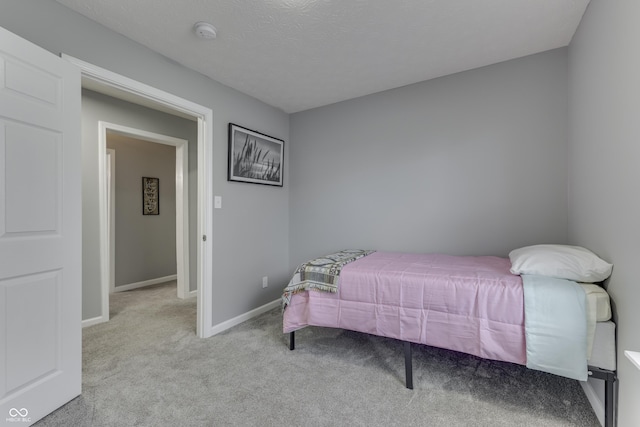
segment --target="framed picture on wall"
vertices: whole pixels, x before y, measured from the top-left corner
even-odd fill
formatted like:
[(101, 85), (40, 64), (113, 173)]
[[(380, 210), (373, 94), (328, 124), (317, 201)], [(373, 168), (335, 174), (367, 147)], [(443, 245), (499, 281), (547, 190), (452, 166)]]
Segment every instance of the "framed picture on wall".
[(268, 185), (283, 187), (284, 141), (236, 125), (229, 122), (228, 181), (235, 181)]
[(159, 215), (159, 178), (146, 177), (142, 177), (142, 187), (143, 209), (143, 215)]

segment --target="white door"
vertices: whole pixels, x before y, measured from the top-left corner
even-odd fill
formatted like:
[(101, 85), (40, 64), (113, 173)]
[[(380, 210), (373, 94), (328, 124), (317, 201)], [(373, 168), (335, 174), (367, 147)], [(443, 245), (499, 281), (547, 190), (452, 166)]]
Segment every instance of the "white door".
[(81, 158), (80, 135), (80, 70), (70, 63), (5, 30), (0, 27), (0, 420), (9, 425), (30, 425), (81, 393)]

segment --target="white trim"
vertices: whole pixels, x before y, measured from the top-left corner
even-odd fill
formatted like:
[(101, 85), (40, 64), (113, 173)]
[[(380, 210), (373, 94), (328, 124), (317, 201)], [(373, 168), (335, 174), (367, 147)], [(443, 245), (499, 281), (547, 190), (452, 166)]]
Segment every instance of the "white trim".
[(90, 319), (82, 320), (82, 328), (84, 328), (106, 322), (104, 321), (103, 316), (99, 316)]
[[(107, 224), (108, 230), (109, 282), (109, 292), (115, 292), (115, 174), (116, 152), (114, 149), (107, 149), (106, 152), (107, 156), (108, 180), (107, 196), (108, 204), (107, 202), (108, 209), (107, 213), (108, 219)], [(103, 304), (106, 300), (108, 304), (108, 293), (105, 297), (103, 293)], [(103, 306), (103, 311), (106, 310)], [(108, 306), (106, 308), (108, 312)]]
[[(106, 149), (106, 131), (104, 133), (101, 128), (99, 122), (98, 152), (98, 176), (99, 234), (100, 270), (101, 310), (101, 317), (103, 322), (109, 321), (109, 287), (110, 277), (109, 279), (110, 267), (109, 254), (110, 250), (109, 245), (107, 205), (106, 157), (107, 157)], [(103, 132), (105, 137), (102, 138)]]
[(604, 405), (601, 401), (596, 392), (593, 388), (592, 384), (588, 381), (581, 381), (579, 382), (582, 387), (584, 392), (596, 415), (601, 425), (604, 426), (605, 410)]
[(127, 291), (140, 288), (154, 285), (171, 281), (177, 280), (178, 276), (176, 275), (170, 275), (163, 277), (142, 281), (120, 286), (115, 287), (115, 292), (120, 292)]
[(215, 335), (233, 327), (248, 320), (271, 310), (275, 308), (280, 306), (282, 303), (281, 299), (278, 299), (271, 302), (238, 316), (213, 326), (210, 330), (211, 335)]
[[(61, 54), (63, 58), (78, 66), (81, 70), (82, 77), (109, 87), (126, 92), (196, 118), (198, 122), (198, 190), (197, 234), (199, 241), (197, 255), (198, 277), (197, 290), (197, 319), (196, 330), (199, 337), (204, 338), (211, 336), (212, 314), (213, 262), (212, 253), (213, 231), (212, 202), (211, 191), (213, 184), (213, 113), (211, 109), (120, 75), (65, 54)], [(207, 236), (206, 242), (202, 240), (202, 236)]]
[[(189, 248), (188, 179), (183, 178), (188, 175), (188, 141), (186, 140), (150, 132), (125, 126), (99, 121), (99, 157), (104, 156), (106, 166), (106, 153), (107, 131), (146, 141), (172, 146), (176, 148), (175, 159), (176, 213), (176, 247), (177, 285), (177, 294), (179, 298), (186, 298), (189, 292)], [(101, 224), (101, 230), (105, 229), (101, 239), (108, 246), (109, 237), (107, 233), (108, 227), (105, 220), (105, 225)], [(99, 192), (105, 191), (104, 204), (105, 213), (107, 208), (106, 197), (107, 186), (106, 182), (99, 186)], [(106, 265), (116, 261), (105, 258), (111, 251), (105, 250), (102, 262)], [(112, 276), (103, 281), (103, 286), (109, 287), (110, 282), (114, 281)], [(101, 194), (100, 200), (104, 200)]]
[(624, 353), (625, 355), (632, 363), (637, 369), (640, 369), (640, 352), (625, 350)]
[(213, 209), (211, 196), (213, 187), (213, 122), (212, 111), (208, 109), (209, 115), (198, 117), (198, 203), (197, 238), (199, 239), (197, 259), (198, 292), (197, 301), (197, 323), (196, 328), (197, 336), (204, 338), (212, 336), (213, 307)]
[(198, 293), (197, 290), (192, 290), (194, 291), (190, 291), (185, 299), (196, 298)]
[(189, 198), (188, 175), (189, 170), (188, 161), (188, 140), (185, 143), (176, 147), (176, 201), (176, 239), (180, 239), (182, 243), (182, 250), (176, 253), (176, 259), (178, 282), (177, 291), (178, 297), (183, 299), (187, 297), (190, 291), (190, 280), (189, 267), (190, 263), (189, 240)]
[(86, 78), (94, 82), (129, 93), (144, 99), (161, 105), (173, 110), (194, 118), (202, 117), (208, 120), (212, 114), (211, 109), (145, 84), (89, 63), (66, 54), (62, 53), (61, 57), (78, 66), (81, 70), (82, 78)]

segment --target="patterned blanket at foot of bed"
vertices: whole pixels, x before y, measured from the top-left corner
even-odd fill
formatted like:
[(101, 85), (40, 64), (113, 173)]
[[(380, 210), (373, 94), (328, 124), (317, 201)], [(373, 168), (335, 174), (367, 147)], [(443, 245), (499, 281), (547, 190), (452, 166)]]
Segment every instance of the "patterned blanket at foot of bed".
[(341, 251), (312, 260), (302, 264), (297, 268), (292, 279), (289, 284), (284, 290), (282, 299), (283, 305), (283, 310), (288, 305), (293, 294), (311, 289), (327, 292), (336, 293), (338, 288), (338, 280), (341, 270), (345, 265), (370, 254), (376, 251), (366, 250), (351, 249)]

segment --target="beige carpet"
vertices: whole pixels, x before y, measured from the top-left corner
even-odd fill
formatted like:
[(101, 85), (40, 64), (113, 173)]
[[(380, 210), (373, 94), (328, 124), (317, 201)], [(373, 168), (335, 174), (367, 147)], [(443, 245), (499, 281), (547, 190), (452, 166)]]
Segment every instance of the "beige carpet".
[(195, 335), (196, 300), (186, 301), (176, 299), (175, 282), (111, 295), (111, 322), (86, 328), (83, 332), (83, 394), (39, 422), (38, 426), (443, 426), (600, 426), (578, 382), (504, 363), (493, 362), (458, 353), (414, 345), (414, 391), (405, 389), (402, 344), (397, 341), (346, 331), (307, 327), (296, 335), (296, 351), (287, 350), (288, 337), (281, 332), (281, 312), (276, 309), (209, 339), (198, 339)]

